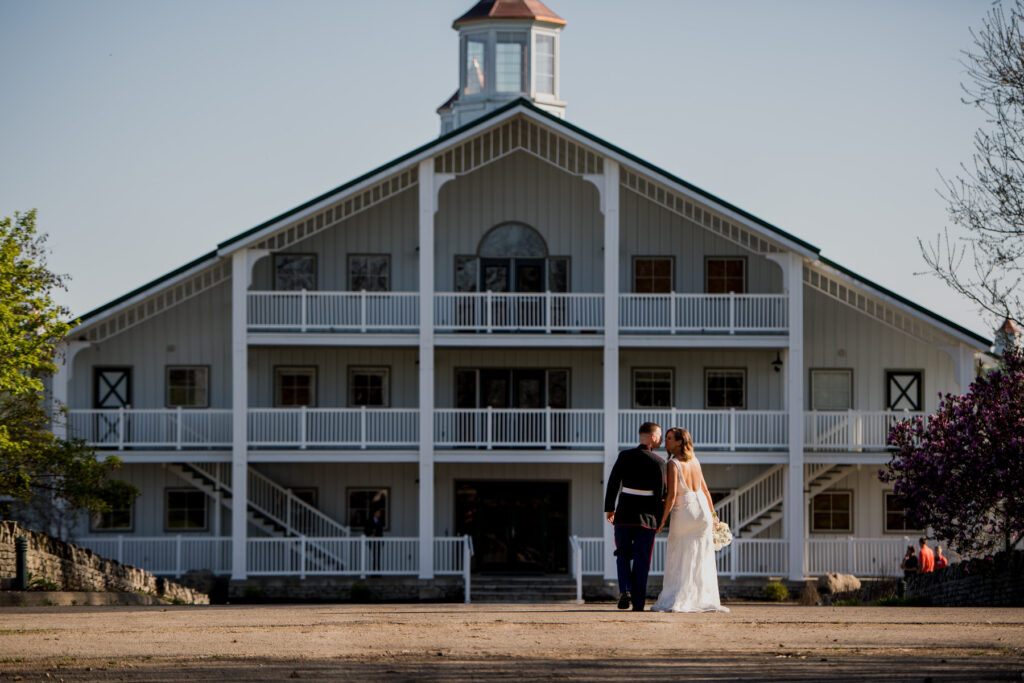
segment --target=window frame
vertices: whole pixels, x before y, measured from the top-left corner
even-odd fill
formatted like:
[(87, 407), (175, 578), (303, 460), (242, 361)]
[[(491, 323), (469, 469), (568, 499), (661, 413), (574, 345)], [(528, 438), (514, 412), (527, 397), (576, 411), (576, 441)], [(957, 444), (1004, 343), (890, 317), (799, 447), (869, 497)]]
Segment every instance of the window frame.
[[(200, 533), (209, 531), (210, 523), (209, 497), (201, 490), (196, 488), (182, 487), (169, 487), (164, 489), (164, 510), (163, 519), (164, 531), (168, 533)], [(169, 518), (171, 509), (169, 497), (172, 493), (180, 493), (197, 494), (202, 496), (203, 504), (203, 516), (204, 526), (200, 528), (171, 527)]]
[[(319, 275), (318, 258), (316, 253), (293, 252), (277, 252), (273, 254), (272, 265), (272, 283), (273, 291), (285, 291), (289, 292), (312, 291), (318, 291)], [(307, 257), (311, 259), (312, 263), (312, 287), (308, 288), (292, 289), (280, 289), (278, 279), (278, 258), (297, 258), (299, 257)]]
[[(522, 29), (503, 29), (494, 31), (494, 76), (493, 91), (501, 95), (520, 94), (525, 96), (529, 94), (532, 81), (532, 64), (534, 48), (531, 31)], [(520, 71), (519, 76), (519, 87), (513, 90), (499, 89), (499, 45), (514, 45), (519, 46)], [(517, 39), (509, 41), (509, 36)]]
[[(175, 409), (179, 407), (183, 409), (208, 409), (211, 404), (210, 396), (211, 372), (211, 366), (207, 364), (198, 364), (196, 365), (165, 365), (165, 407), (169, 409)], [(186, 405), (182, 404), (178, 405), (171, 403), (171, 391), (170, 374), (172, 370), (195, 370), (200, 369), (205, 371), (206, 379), (204, 392), (206, 400), (204, 404), (198, 405)]]
[[(632, 263), (632, 293), (637, 294), (651, 294), (660, 295), (669, 294), (675, 292), (675, 279), (676, 275), (675, 260), (675, 256), (651, 255), (633, 255), (631, 263)], [(669, 288), (667, 292), (640, 292), (637, 288), (637, 262), (642, 260), (655, 261), (669, 261), (669, 273), (668, 278)]]
[(281, 375), (287, 371), (291, 371), (295, 374), (306, 371), (310, 372), (312, 376), (311, 399), (311, 403), (306, 405), (306, 407), (315, 407), (319, 404), (318, 397), (319, 384), (318, 379), (318, 366), (314, 365), (305, 366), (295, 365), (275, 365), (273, 369), (273, 407), (278, 408), (295, 408), (302, 407), (302, 404), (295, 404), (285, 405), (280, 402), (280, 387), (279, 380)]
[[(748, 392), (747, 367), (705, 367), (704, 372), (703, 401), (705, 410), (746, 410), (748, 405), (747, 396)], [(714, 372), (735, 372), (740, 374), (742, 378), (742, 398), (741, 405), (735, 406), (711, 407), (709, 400), (708, 382), (710, 374)]]
[[(391, 407), (391, 366), (360, 366), (348, 366), (347, 371), (347, 398), (349, 407), (358, 407), (377, 408), (386, 408)], [(379, 405), (373, 404), (362, 404), (354, 402), (354, 376), (359, 373), (368, 374), (376, 372), (382, 372), (384, 379), (382, 384), (383, 398), (383, 403)]]
[(348, 279), (348, 291), (355, 292), (364, 291), (361, 289), (356, 289), (353, 280), (354, 275), (353, 268), (353, 259), (362, 258), (383, 258), (386, 264), (387, 269), (386, 280), (386, 289), (380, 290), (364, 290), (367, 292), (392, 292), (392, 259), (390, 253), (352, 253), (347, 256), (346, 260)]
[[(631, 380), (630, 385), (630, 395), (632, 409), (651, 409), (656, 410), (670, 408), (674, 407), (675, 391), (676, 387), (675, 380), (675, 368), (671, 367), (632, 367), (630, 375)], [(636, 385), (638, 372), (667, 372), (669, 384), (669, 402), (667, 406), (641, 405), (637, 402), (637, 389)]]
[(748, 260), (746, 256), (720, 255), (705, 255), (704, 260), (704, 292), (711, 294), (727, 294), (730, 292), (711, 292), (709, 285), (709, 266), (712, 261), (739, 261), (742, 265), (742, 289), (731, 293), (740, 294), (749, 293), (749, 275)]
[[(93, 408), (100, 410), (116, 410), (117, 408), (107, 406), (105, 407), (100, 404), (99, 387), (100, 378), (104, 372), (111, 371), (123, 371), (127, 382), (126, 395), (126, 400), (123, 407), (129, 408), (133, 403), (133, 366), (115, 365), (110, 366), (106, 365), (93, 366), (93, 374), (92, 397)], [(116, 389), (108, 386), (110, 389), (105, 396), (109, 396)]]
[[(809, 526), (809, 532), (814, 533), (831, 534), (854, 533), (855, 521), (854, 498), (852, 489), (828, 489), (812, 497), (809, 502), (808, 516)], [(826, 495), (831, 496), (840, 495), (844, 495), (848, 497), (849, 503), (848, 513), (849, 517), (849, 526), (846, 528), (841, 528), (821, 529), (816, 527), (814, 516), (814, 502), (818, 497)], [(835, 513), (830, 510), (829, 512), (830, 516), (834, 517)]]
[(361, 528), (365, 525), (369, 518), (370, 508), (366, 509), (367, 517), (360, 523), (356, 524), (352, 519), (352, 512), (353, 510), (351, 497), (353, 493), (368, 492), (377, 492), (384, 491), (384, 517), (385, 519), (383, 531), (389, 531), (391, 528), (391, 486), (352, 486), (346, 487), (345, 500), (345, 506), (346, 524), (350, 529)]
[[(127, 527), (105, 527), (97, 526), (97, 521), (102, 515), (107, 513), (97, 513), (89, 515), (89, 533), (95, 533), (106, 534), (133, 533), (135, 529), (135, 505), (134, 501), (127, 505), (129, 522)], [(111, 510), (109, 514), (113, 513), (120, 509), (125, 509), (120, 507), (119, 509)]]
[[(908, 533), (919, 534), (925, 530), (921, 529), (913, 528), (906, 526), (901, 529), (890, 529), (888, 517), (890, 512), (889, 509), (889, 503), (890, 497), (896, 497), (895, 491), (890, 490), (888, 491), (883, 491), (882, 503), (883, 511), (883, 533), (895, 535), (905, 535)], [(906, 508), (904, 508), (903, 517), (901, 517), (906, 525)]]
[[(557, 45), (558, 41), (556, 33), (543, 31), (534, 31), (532, 36), (531, 73), (531, 80), (532, 90), (535, 95), (553, 99), (557, 97), (557, 85), (558, 71), (557, 66), (558, 52)], [(551, 91), (541, 90), (538, 80), (541, 71), (538, 67), (539, 62), (538, 58), (541, 54), (537, 46), (542, 38), (551, 40)]]
[[(808, 394), (809, 410), (816, 412), (840, 412), (854, 409), (854, 372), (852, 367), (813, 367), (809, 369), (809, 389)], [(848, 407), (844, 408), (815, 408), (815, 395), (814, 384), (815, 374), (825, 372), (846, 373), (849, 377), (849, 398)]]

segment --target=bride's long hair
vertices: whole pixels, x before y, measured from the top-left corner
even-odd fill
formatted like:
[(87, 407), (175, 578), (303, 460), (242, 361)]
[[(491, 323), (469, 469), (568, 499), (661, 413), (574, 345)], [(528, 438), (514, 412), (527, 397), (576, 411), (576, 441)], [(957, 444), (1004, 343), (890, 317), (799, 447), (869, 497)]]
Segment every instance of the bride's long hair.
[(681, 442), (682, 446), (682, 451), (681, 455), (669, 454), (683, 462), (687, 462), (693, 458), (695, 454), (693, 444), (692, 437), (689, 431), (684, 428), (674, 427), (667, 431), (672, 434), (676, 441)]

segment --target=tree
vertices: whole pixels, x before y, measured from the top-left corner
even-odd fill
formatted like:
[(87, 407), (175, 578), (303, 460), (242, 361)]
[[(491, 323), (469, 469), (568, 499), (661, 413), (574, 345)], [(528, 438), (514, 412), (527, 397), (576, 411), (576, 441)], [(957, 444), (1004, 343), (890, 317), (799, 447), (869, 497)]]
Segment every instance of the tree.
[(998, 5), (988, 12), (979, 31), (971, 31), (975, 51), (964, 52), (967, 75), (973, 84), (963, 86), (966, 96), (962, 102), (983, 111), (987, 126), (976, 131), (971, 166), (961, 165), (962, 174), (951, 180), (942, 179), (951, 222), (965, 231), (965, 235), (954, 240), (947, 231), (930, 244), (919, 243), (926, 261), (938, 278), (1000, 321), (1005, 317), (1024, 323), (1024, 302), (1020, 287), (1024, 271), (1024, 98), (1024, 0), (1016, 0), (1007, 12)]
[(1011, 551), (1024, 537), (1024, 354), (1018, 349), (1009, 349), (1004, 353), (1000, 367), (977, 379), (965, 395), (946, 394), (926, 425), (921, 417), (899, 422), (890, 430), (889, 443), (895, 449), (888, 467), (879, 472), (881, 480), (894, 483), (894, 491), (900, 503), (906, 507), (908, 523), (918, 528), (930, 527), (937, 536), (963, 555), (986, 555), (1000, 549)]
[(53, 291), (64, 288), (65, 277), (51, 272), (46, 265), (46, 237), (36, 232), (36, 214), (35, 210), (0, 220), (0, 494), (26, 503), (40, 494), (70, 507), (102, 512), (129, 501), (138, 493), (136, 488), (107, 476), (121, 464), (115, 457), (101, 461), (81, 440), (59, 438), (50, 430), (51, 420), (63, 419), (62, 412), (52, 416), (47, 409), (43, 381), (56, 371), (55, 354), (58, 344), (70, 330), (68, 311), (54, 303)]

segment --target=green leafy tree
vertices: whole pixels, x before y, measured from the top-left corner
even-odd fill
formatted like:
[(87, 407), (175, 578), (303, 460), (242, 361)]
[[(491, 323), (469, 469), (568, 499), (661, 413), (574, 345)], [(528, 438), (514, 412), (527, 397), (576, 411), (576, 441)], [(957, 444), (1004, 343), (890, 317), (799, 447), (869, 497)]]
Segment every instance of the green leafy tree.
[(44, 392), (44, 381), (56, 371), (55, 354), (59, 343), (71, 329), (68, 311), (55, 303), (53, 295), (56, 290), (65, 288), (65, 276), (51, 272), (46, 265), (46, 237), (36, 232), (36, 211), (31, 211), (0, 219), (0, 494), (26, 503), (39, 498), (62, 507), (102, 512), (130, 501), (137, 493), (137, 488), (107, 476), (121, 464), (117, 458), (100, 459), (80, 440), (59, 438), (51, 430), (51, 419), (56, 423), (64, 418), (61, 410), (50, 416)]

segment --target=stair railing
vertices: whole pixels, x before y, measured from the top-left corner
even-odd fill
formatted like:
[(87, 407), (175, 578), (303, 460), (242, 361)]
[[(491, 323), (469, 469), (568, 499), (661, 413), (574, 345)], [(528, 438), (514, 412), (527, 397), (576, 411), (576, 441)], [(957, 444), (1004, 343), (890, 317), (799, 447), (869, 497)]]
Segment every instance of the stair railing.
[(773, 508), (782, 503), (785, 483), (784, 465), (776, 465), (719, 501), (715, 506), (715, 511), (721, 520), (728, 523), (734, 534), (739, 535), (742, 529)]

